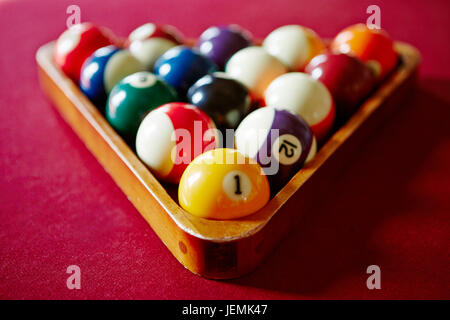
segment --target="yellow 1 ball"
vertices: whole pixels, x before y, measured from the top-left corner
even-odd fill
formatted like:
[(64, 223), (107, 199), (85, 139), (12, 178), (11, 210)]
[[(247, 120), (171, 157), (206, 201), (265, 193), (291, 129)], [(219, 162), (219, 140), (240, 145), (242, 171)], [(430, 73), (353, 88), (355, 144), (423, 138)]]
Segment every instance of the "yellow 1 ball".
[(197, 157), (191, 162), (182, 175), (179, 187), (179, 203), (186, 211), (196, 216), (211, 219), (223, 220), (240, 218), (256, 212), (266, 204), (270, 197), (270, 190), (268, 180), (259, 164), (255, 161), (243, 155), (238, 151), (234, 149), (221, 148), (208, 151)]

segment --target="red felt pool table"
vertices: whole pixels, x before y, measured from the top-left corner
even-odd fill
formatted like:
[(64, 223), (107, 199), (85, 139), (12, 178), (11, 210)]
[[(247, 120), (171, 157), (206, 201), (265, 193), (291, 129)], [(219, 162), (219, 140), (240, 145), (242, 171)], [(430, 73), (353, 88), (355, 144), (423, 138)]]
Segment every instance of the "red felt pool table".
[[(81, 20), (106, 25), (122, 37), (144, 22), (153, 21), (175, 25), (188, 36), (195, 37), (212, 24), (237, 23), (252, 31), (256, 37), (263, 37), (280, 25), (296, 23), (308, 26), (324, 37), (332, 37), (345, 26), (367, 20), (366, 9), (373, 1), (296, 1), (292, 0), (248, 1), (179, 1), (64, 1), (0, 0), (0, 73), (0, 299), (363, 299), (450, 299), (450, 65), (448, 61), (450, 46), (449, 2), (445, 0), (429, 2), (419, 1), (377, 1), (381, 11), (381, 24), (395, 40), (411, 43), (422, 52), (422, 64), (418, 86), (410, 97), (362, 147), (347, 164), (321, 203), (303, 215), (301, 222), (260, 267), (250, 274), (234, 280), (222, 281), (207, 280), (189, 272), (176, 260), (39, 89), (34, 54), (41, 45), (55, 39), (65, 28), (68, 5), (77, 4), (81, 9)], [(369, 290), (366, 285), (368, 265), (378, 265), (381, 270), (381, 290)], [(77, 264), (81, 270), (81, 290), (68, 290), (66, 268)]]

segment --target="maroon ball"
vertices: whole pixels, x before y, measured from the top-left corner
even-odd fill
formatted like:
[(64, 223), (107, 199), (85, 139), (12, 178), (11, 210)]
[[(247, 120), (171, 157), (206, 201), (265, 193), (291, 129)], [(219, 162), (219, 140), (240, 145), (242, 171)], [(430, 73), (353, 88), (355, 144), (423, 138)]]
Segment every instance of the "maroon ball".
[(305, 72), (309, 74), (314, 78), (322, 82), (329, 90), (332, 95), (336, 105), (337, 112), (340, 117), (346, 118), (355, 112), (361, 103), (368, 95), (375, 86), (375, 77), (370, 68), (357, 58), (344, 54), (326, 53), (315, 56), (306, 67)]

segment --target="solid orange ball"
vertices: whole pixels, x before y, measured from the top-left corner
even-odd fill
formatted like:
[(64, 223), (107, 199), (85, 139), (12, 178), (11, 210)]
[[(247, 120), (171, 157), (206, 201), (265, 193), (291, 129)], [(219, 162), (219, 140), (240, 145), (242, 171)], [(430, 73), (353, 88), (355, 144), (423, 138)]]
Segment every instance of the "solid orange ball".
[(394, 43), (386, 32), (381, 29), (370, 29), (364, 24), (357, 24), (346, 28), (343, 30), (335, 37), (330, 46), (332, 51), (356, 56), (371, 67), (378, 79), (382, 79), (394, 69), (398, 60), (398, 55), (394, 48)]

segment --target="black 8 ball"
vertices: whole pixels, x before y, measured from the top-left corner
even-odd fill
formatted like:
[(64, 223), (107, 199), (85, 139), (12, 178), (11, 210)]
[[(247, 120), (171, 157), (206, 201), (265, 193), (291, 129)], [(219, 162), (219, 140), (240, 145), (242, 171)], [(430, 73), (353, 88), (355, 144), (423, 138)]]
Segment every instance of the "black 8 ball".
[(219, 130), (224, 131), (227, 129), (235, 129), (247, 113), (250, 107), (251, 100), (247, 88), (240, 82), (231, 78), (223, 72), (215, 72), (214, 73), (206, 75), (199, 79), (188, 91), (187, 97), (190, 103), (196, 106), (209, 115), (213, 120)]

